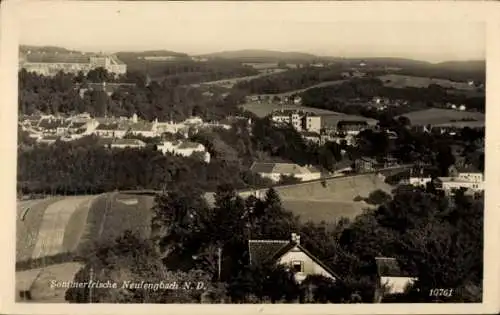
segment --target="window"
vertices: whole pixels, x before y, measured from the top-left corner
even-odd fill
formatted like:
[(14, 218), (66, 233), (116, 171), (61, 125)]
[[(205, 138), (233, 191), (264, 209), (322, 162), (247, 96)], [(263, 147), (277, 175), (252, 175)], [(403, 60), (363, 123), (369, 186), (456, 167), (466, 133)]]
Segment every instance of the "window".
[(303, 272), (303, 262), (301, 261), (293, 261), (292, 264), (292, 268), (293, 272)]

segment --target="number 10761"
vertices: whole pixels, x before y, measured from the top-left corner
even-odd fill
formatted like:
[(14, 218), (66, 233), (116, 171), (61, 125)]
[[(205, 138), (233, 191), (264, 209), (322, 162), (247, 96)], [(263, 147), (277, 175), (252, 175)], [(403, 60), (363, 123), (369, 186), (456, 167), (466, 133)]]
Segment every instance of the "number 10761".
[(451, 297), (453, 294), (453, 289), (430, 289), (429, 292), (429, 296), (439, 297), (440, 296), (447, 297)]

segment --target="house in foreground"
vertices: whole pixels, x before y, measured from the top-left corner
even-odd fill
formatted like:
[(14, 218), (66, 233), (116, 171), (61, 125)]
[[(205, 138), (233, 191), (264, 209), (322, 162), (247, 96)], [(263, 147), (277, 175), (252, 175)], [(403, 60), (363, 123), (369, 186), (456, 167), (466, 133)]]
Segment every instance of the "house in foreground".
[(252, 172), (257, 173), (264, 178), (268, 178), (275, 182), (279, 182), (283, 176), (287, 176), (294, 177), (302, 181), (307, 181), (316, 180), (321, 178), (321, 172), (315, 167), (310, 165), (302, 166), (296, 164), (290, 163), (268, 163), (254, 162), (250, 169)]
[(292, 232), (290, 240), (249, 240), (248, 244), (250, 264), (262, 264), (272, 262), (283, 265), (294, 273), (296, 281), (300, 283), (310, 275), (320, 275), (335, 281), (339, 278), (331, 269), (302, 246), (300, 242), (300, 235)]

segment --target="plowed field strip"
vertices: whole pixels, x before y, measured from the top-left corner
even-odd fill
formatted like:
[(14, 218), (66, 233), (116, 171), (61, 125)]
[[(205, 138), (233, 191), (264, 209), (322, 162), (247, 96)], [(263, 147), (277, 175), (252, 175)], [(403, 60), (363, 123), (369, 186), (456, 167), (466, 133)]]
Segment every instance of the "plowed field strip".
[(88, 231), (87, 220), (89, 212), (94, 203), (100, 196), (96, 196), (91, 198), (85, 203), (84, 203), (74, 212), (69, 220), (64, 232), (63, 246), (63, 250), (69, 252), (74, 252), (77, 248), (79, 244), (85, 236)]
[(37, 242), (33, 251), (32, 257), (33, 259), (60, 254), (63, 250), (64, 231), (71, 216), (76, 209), (83, 203), (89, 199), (89, 197), (76, 197), (74, 198), (68, 198), (57, 202), (49, 206), (45, 212), (39, 234)]
[[(16, 262), (23, 261), (31, 259), (34, 248), (37, 242), (40, 228), (42, 224), (44, 214), (47, 206), (61, 199), (59, 198), (48, 198), (37, 200), (19, 202), (17, 208), (18, 218), (16, 224)], [(27, 207), (31, 208), (26, 213), (22, 221), (20, 216)]]

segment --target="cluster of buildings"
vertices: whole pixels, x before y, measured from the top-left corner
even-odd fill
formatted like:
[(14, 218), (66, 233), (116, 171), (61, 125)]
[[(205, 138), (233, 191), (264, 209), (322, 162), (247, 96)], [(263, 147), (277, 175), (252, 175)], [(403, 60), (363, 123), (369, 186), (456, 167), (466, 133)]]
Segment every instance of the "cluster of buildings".
[(127, 65), (120, 60), (114, 55), (97, 54), (73, 52), (34, 52), (29, 51), (19, 56), (19, 66), (29, 72), (34, 72), (46, 76), (53, 76), (62, 71), (66, 73), (71, 73), (76, 74), (80, 72), (86, 74), (91, 70), (102, 67), (110, 73), (117, 75), (124, 75), (127, 71)]
[(447, 194), (451, 194), (455, 191), (462, 189), (464, 189), (466, 194), (473, 195), (484, 191), (485, 187), (484, 174), (470, 167), (457, 167), (453, 165), (449, 168), (448, 177), (433, 177), (431, 173), (422, 168), (416, 172), (412, 171), (409, 178), (403, 181), (403, 183), (425, 188), (428, 183), (433, 183), (437, 189), (440, 189)]
[(321, 130), (321, 116), (311, 113), (301, 111), (291, 110), (282, 110), (278, 111), (274, 111), (271, 115), (271, 120), (277, 124), (292, 124), (293, 128), (300, 132), (304, 131), (311, 132), (319, 134)]
[(190, 156), (198, 152), (206, 162), (210, 162), (210, 155), (202, 144), (187, 141), (189, 133), (196, 133), (200, 130), (214, 128), (231, 129), (231, 118), (223, 122), (204, 122), (200, 117), (192, 117), (182, 122), (160, 122), (156, 119), (152, 121), (146, 121), (138, 118), (137, 113), (129, 117), (114, 118), (100, 117), (93, 118), (88, 114), (81, 114), (69, 117), (62, 117), (50, 115), (38, 116), (27, 116), (21, 118), (19, 124), (23, 131), (27, 132), (36, 142), (50, 145), (58, 141), (73, 141), (91, 135), (99, 136), (107, 148), (144, 148), (147, 144), (141, 138), (158, 138), (164, 140), (166, 135), (178, 134), (182, 140), (172, 141), (164, 141), (157, 144), (157, 149), (165, 154), (166, 152), (185, 156)]
[(445, 106), (446, 108), (460, 111), (466, 111), (467, 109), (467, 108), (464, 104), (458, 105), (451, 103), (450, 104), (449, 102), (445, 104)]
[(387, 109), (391, 107), (395, 107), (406, 106), (410, 103), (409, 102), (405, 100), (393, 100), (389, 98), (385, 97), (373, 97), (371, 101), (369, 102), (368, 106), (372, 108), (374, 108), (379, 111), (382, 111)]
[(354, 161), (354, 169), (357, 173), (361, 173), (374, 172), (380, 169), (388, 168), (393, 167), (398, 167), (399, 165), (397, 159), (389, 156), (384, 157), (382, 161), (378, 161), (373, 158), (364, 156), (359, 158)]
[(152, 121), (143, 120), (138, 118), (137, 114), (132, 115), (132, 117), (92, 117), (88, 114), (84, 113), (75, 116), (65, 117), (50, 115), (37, 116), (37, 115), (22, 117), (19, 123), (23, 130), (29, 133), (32, 138), (42, 141), (50, 136), (59, 138), (64, 141), (69, 141), (81, 138), (88, 135), (96, 135), (103, 138), (123, 139), (127, 134), (149, 138), (161, 137), (165, 133), (175, 134), (180, 133), (185, 135), (189, 132), (196, 132), (202, 129), (213, 128), (231, 129), (231, 118), (220, 122), (204, 122), (200, 117), (191, 117), (182, 122), (160, 122), (156, 119)]
[(266, 103), (285, 105), (302, 105), (302, 97), (299, 95), (277, 94), (262, 94), (260, 95), (255, 95), (247, 96), (246, 99), (247, 102)]
[(273, 122), (278, 125), (290, 125), (301, 134), (304, 139), (313, 142), (320, 144), (327, 142), (327, 141), (339, 143), (345, 141), (347, 145), (356, 145), (356, 137), (362, 130), (373, 128), (375, 120), (371, 119), (362, 119), (362, 117), (347, 115), (320, 115), (313, 113), (296, 110), (278, 110), (271, 113), (270, 117)]

